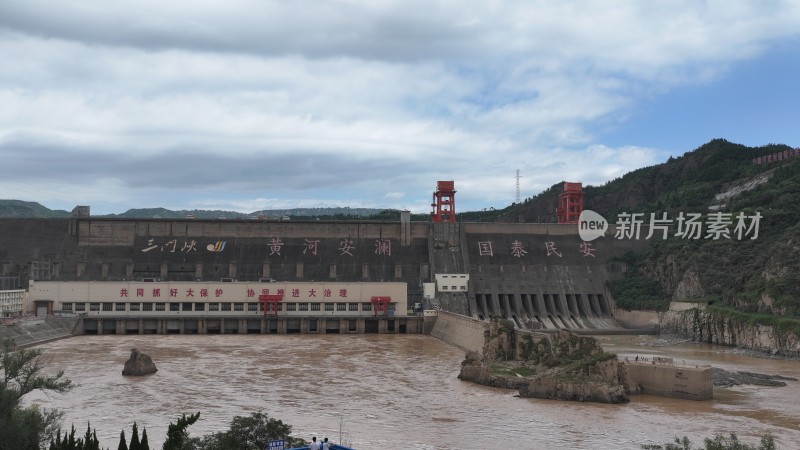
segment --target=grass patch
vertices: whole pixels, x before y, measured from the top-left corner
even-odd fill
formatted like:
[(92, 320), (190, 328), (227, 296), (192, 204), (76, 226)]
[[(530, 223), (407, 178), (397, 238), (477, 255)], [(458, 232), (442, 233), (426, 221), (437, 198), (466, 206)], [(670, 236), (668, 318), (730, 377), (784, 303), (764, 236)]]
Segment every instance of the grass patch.
[(525, 367), (508, 367), (498, 364), (493, 364), (491, 367), (491, 372), (499, 375), (529, 377), (535, 375), (537, 372), (535, 368)]
[(707, 307), (706, 311), (728, 317), (738, 322), (744, 323), (753, 326), (757, 325), (770, 326), (782, 333), (792, 333), (800, 338), (800, 319), (789, 317), (761, 313), (745, 312), (724, 306), (715, 304)]

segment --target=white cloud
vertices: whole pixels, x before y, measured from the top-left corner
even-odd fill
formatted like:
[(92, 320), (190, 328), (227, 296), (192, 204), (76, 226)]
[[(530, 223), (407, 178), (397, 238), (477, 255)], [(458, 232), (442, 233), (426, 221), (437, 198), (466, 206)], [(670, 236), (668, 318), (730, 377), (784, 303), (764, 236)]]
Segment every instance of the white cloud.
[[(0, 58), (16, 64), (0, 64), (0, 156), (5, 156), (11, 176), (4, 185), (42, 203), (65, 208), (79, 198), (117, 208), (109, 213), (160, 202), (177, 207), (207, 204), (216, 209), (255, 210), (268, 203), (397, 207), (427, 211), (430, 192), (438, 179), (455, 179), (465, 208), (501, 207), (515, 200), (514, 170), (521, 168), (527, 197), (563, 178), (598, 184), (632, 169), (663, 160), (663, 153), (630, 145), (611, 149), (599, 141), (595, 125), (622, 121), (641, 97), (665, 92), (684, 84), (711, 83), (733, 63), (751, 57), (778, 40), (799, 36), (800, 7), (792, 2), (763, 4), (731, 1), (649, 3), (596, 1), (566, 2), (326, 2), (154, 2), (72, 3), (35, 1), (0, 3)], [(578, 159), (592, 170), (566, 163)], [(52, 189), (34, 189), (44, 179)], [(28, 160), (35, 149), (37, 161)]]

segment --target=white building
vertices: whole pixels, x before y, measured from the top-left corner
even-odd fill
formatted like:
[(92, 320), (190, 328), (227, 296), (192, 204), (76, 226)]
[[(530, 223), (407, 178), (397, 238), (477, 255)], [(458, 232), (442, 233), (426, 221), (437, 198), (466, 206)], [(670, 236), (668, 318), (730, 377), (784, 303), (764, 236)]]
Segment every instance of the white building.
[(24, 311), (24, 303), (26, 292), (25, 290), (0, 290), (0, 317), (14, 317), (21, 316)]
[(468, 290), (469, 274), (436, 274), (435, 277), (437, 292), (465, 292)]
[(89, 316), (137, 317), (160, 316), (251, 316), (263, 315), (263, 305), (259, 300), (259, 294), (283, 295), (283, 300), (278, 303), (278, 316), (315, 317), (337, 317), (374, 316), (373, 298), (386, 299), (390, 316), (407, 316), (407, 283), (393, 282), (356, 283), (300, 282), (159, 282), (140, 281), (118, 282), (60, 282), (38, 281), (31, 286), (30, 293), (31, 301), (37, 304), (51, 302), (54, 311), (71, 311), (77, 314)]

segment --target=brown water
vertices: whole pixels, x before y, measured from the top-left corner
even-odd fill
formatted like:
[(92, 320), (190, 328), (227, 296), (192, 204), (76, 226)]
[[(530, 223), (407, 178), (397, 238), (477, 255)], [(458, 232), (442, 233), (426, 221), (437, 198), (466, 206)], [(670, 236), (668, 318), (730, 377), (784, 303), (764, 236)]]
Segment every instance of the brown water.
[[(226, 429), (232, 417), (261, 410), (292, 425), (297, 437), (326, 436), (338, 443), (341, 421), (348, 441), (359, 450), (395, 448), (426, 449), (468, 448), (473, 449), (638, 449), (642, 443), (664, 443), (676, 436), (687, 435), (697, 443), (713, 434), (734, 432), (746, 441), (755, 442), (762, 433), (773, 433), (782, 449), (800, 449), (800, 381), (780, 388), (751, 387), (715, 388), (715, 400), (698, 402), (637, 395), (626, 405), (592, 404), (516, 398), (514, 391), (483, 387), (456, 379), (464, 353), (429, 336), (409, 335), (209, 335), (127, 336), (82, 336), (43, 345), (51, 361), (50, 367), (59, 368), (81, 385), (66, 395), (37, 396), (32, 401), (66, 410), (66, 424), (74, 423), (81, 434), (90, 419), (103, 446), (116, 448), (121, 428), (129, 438), (132, 421), (147, 429), (151, 448), (158, 448), (163, 441), (168, 423), (184, 413), (201, 412), (201, 419), (188, 430), (195, 436)], [(695, 344), (681, 344), (659, 349), (635, 345), (648, 337), (600, 337), (606, 349), (624, 356), (645, 355), (671, 356), (688, 364), (710, 364), (730, 370), (743, 370), (800, 377), (800, 362), (758, 359), (738, 354), (730, 348)], [(120, 372), (133, 346), (150, 355), (160, 369), (157, 374), (140, 378), (123, 377)]]

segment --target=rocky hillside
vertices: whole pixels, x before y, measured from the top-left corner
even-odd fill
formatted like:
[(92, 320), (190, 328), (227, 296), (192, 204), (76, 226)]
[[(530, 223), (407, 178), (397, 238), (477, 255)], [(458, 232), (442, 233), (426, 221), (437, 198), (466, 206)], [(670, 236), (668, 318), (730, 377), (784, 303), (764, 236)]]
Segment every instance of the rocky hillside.
[[(629, 395), (633, 386), (638, 389), (630, 379), (623, 365), (617, 360), (616, 355), (604, 352), (597, 340), (591, 337), (580, 337), (563, 330), (553, 334), (526, 334), (521, 343), (515, 343), (514, 323), (495, 318), (490, 323), (485, 335), (485, 344), (482, 353), (468, 352), (462, 364), (459, 379), (493, 387), (517, 389), (521, 397), (609, 403), (624, 403), (629, 401)], [(521, 348), (519, 356), (515, 357), (515, 347)]]
[[(586, 186), (586, 207), (602, 214), (612, 223), (618, 222), (620, 212), (643, 213), (646, 225), (651, 212), (674, 219), (680, 214), (699, 213), (705, 222), (700, 238), (692, 239), (676, 236), (677, 223), (672, 223), (666, 240), (652, 238), (645, 252), (626, 255), (623, 259), (628, 268), (624, 277), (609, 286), (618, 305), (626, 309), (666, 309), (670, 301), (699, 301), (707, 304), (720, 313), (747, 322), (778, 325), (783, 329), (800, 331), (800, 226), (800, 158), (796, 157), (764, 164), (754, 164), (752, 159), (793, 149), (782, 144), (754, 148), (719, 140), (714, 140), (682, 156), (658, 165), (637, 170), (601, 186)], [(502, 214), (500, 220), (513, 222), (551, 216), (562, 185), (556, 185), (534, 198)], [(730, 213), (730, 238), (707, 238), (709, 213)], [(740, 213), (748, 217), (760, 215), (757, 238), (753, 239), (755, 230), (739, 239), (734, 231)]]

